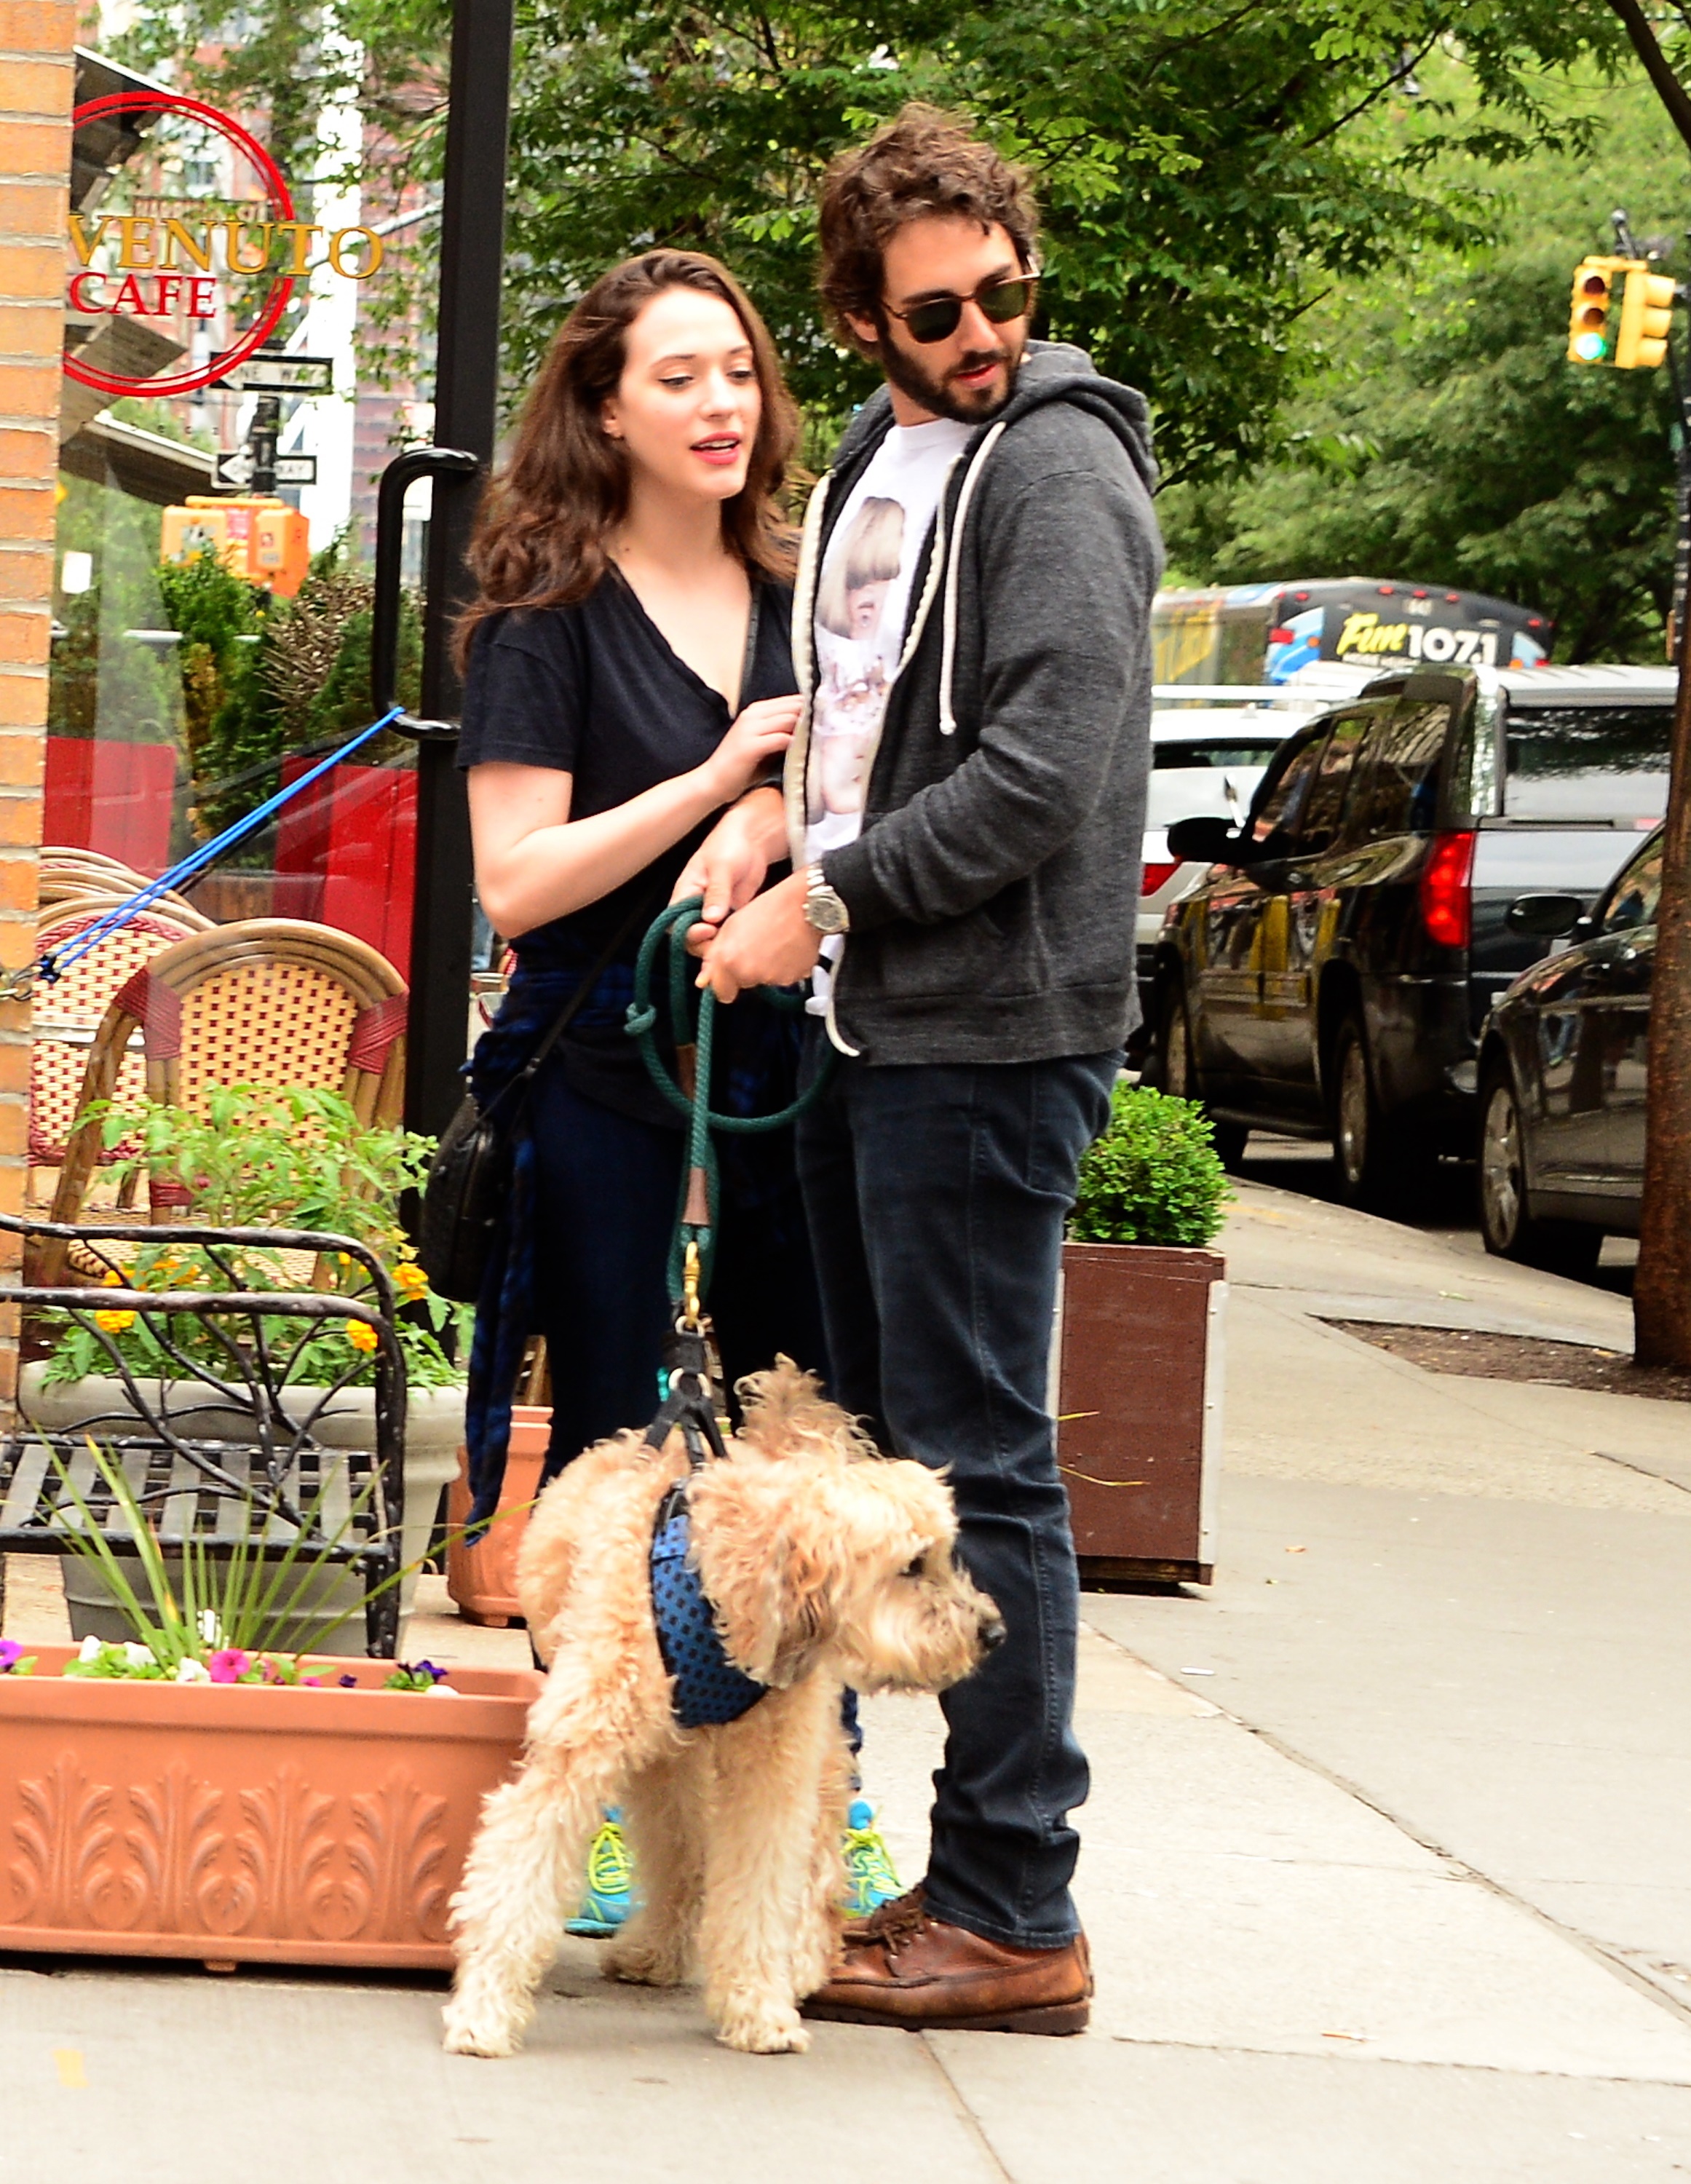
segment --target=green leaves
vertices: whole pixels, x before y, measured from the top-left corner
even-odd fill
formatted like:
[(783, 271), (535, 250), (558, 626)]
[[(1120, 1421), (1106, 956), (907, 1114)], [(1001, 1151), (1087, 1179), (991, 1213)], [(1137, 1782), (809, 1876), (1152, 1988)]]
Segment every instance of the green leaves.
[(1219, 1230), (1232, 1190), (1212, 1144), (1212, 1125), (1199, 1104), (1145, 1088), (1118, 1084), (1113, 1092), (1110, 1124), (1085, 1154), (1080, 1167), (1076, 1203), (1068, 1227), (1075, 1240), (1188, 1246), (1207, 1245)]
[[(438, 1339), (449, 1325), (466, 1330), (471, 1314), (429, 1291), (398, 1220), (400, 1197), (424, 1183), (437, 1141), (402, 1129), (364, 1124), (342, 1095), (324, 1089), (214, 1087), (207, 1094), (204, 1112), (147, 1101), (136, 1110), (107, 1102), (91, 1107), (107, 1148), (120, 1150), (108, 1171), (116, 1182), (160, 1173), (180, 1182), (191, 1195), (194, 1223), (220, 1228), (288, 1227), (350, 1236), (393, 1268), (402, 1301), (418, 1306), (429, 1325), (402, 1317), (397, 1333), (413, 1385), (454, 1385), (462, 1376)], [(310, 1269), (272, 1251), (147, 1244), (144, 1229), (130, 1268), (131, 1286), (143, 1291), (226, 1290), (228, 1266), (253, 1291), (298, 1290), (311, 1281)], [(275, 1316), (262, 1323), (271, 1355), (288, 1360), (286, 1379), (298, 1387), (373, 1381), (374, 1331), (346, 1318), (304, 1323)], [(176, 1371), (143, 1312), (114, 1312), (95, 1315), (97, 1329), (60, 1319), (46, 1377), (55, 1384), (111, 1369), (113, 1347), (133, 1373), (169, 1378)], [(228, 1354), (215, 1329), (182, 1314), (170, 1323), (170, 1339), (196, 1362), (220, 1368)], [(327, 1281), (338, 1293), (375, 1304), (370, 1282), (357, 1262), (342, 1254), (327, 1266)], [(245, 1340), (247, 1326), (232, 1323), (226, 1339)]]
[[(1555, 618), (1558, 658), (1659, 660), (1672, 583), (1674, 477), (1669, 441), (1677, 409), (1666, 371), (1583, 370), (1566, 360), (1568, 281), (1583, 252), (1606, 248), (1606, 214), (1614, 203), (1629, 203), (1640, 236), (1668, 228), (1680, 156), (1647, 88), (1591, 86), (1577, 96), (1599, 107), (1607, 149), (1604, 169), (1593, 174), (1573, 151), (1538, 154), (1511, 179), (1499, 220), (1522, 239), (1483, 253), (1429, 253), (1419, 268), (1343, 283), (1311, 323), (1307, 364), (1285, 411), (1285, 445), (1278, 460), (1254, 472), (1165, 495), (1160, 510), (1172, 563), (1188, 580), (1231, 582), (1366, 572), (1480, 589), (1541, 608)], [(1453, 164), (1446, 180), (1452, 191), (1471, 181), (1466, 166)]]

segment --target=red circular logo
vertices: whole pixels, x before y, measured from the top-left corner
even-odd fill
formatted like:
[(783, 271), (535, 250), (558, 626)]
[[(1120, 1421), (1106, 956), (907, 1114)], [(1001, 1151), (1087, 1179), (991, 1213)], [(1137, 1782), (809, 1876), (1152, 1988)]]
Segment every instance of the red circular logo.
[[(235, 237), (228, 237), (226, 270), (248, 277), (268, 269), (270, 226), (294, 221), (294, 205), (286, 180), (268, 153), (245, 128), (217, 109), (198, 100), (173, 93), (126, 92), (101, 97), (75, 109), (73, 128), (130, 112), (178, 114), (219, 136), (248, 163), (258, 178), (268, 211), (264, 259), (256, 267), (227, 264), (236, 250)], [(200, 369), (142, 379), (99, 370), (80, 360), (75, 351), (66, 350), (63, 362), (65, 373), (86, 386), (111, 395), (175, 396), (216, 382), (260, 348), (279, 323), (293, 291), (294, 276), (290, 270), (273, 276), (251, 324), (229, 349)], [(158, 309), (148, 311), (143, 301), (134, 316), (169, 316), (163, 303), (165, 282), (190, 288), (188, 308), (193, 316), (192, 304), (209, 300), (219, 283), (209, 270), (213, 247), (209, 224), (197, 247), (186, 235), (180, 238), (192, 265), (206, 268), (197, 275), (177, 275), (147, 260), (136, 261), (139, 270), (153, 274)], [(90, 261), (110, 220), (96, 214), (97, 226), (91, 240), (84, 225), (74, 225), (76, 254), (81, 262), (70, 279), (73, 303), (122, 315), (116, 306), (92, 306), (83, 300), (88, 279), (111, 280), (116, 275), (94, 272)], [(184, 222), (130, 219), (125, 232), (125, 255), (131, 252), (131, 231), (142, 226), (181, 229)], [(139, 291), (132, 269), (125, 286)], [(242, 224), (225, 221), (225, 229)]]

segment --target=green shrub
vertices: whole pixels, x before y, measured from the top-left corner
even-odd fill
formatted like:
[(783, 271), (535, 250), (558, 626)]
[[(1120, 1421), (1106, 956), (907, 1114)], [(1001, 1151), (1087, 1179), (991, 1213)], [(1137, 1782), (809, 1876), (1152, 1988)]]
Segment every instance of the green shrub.
[(1075, 1240), (1193, 1246), (1209, 1243), (1222, 1224), (1224, 1203), (1232, 1195), (1221, 1159), (1212, 1146), (1212, 1125), (1199, 1104), (1146, 1088), (1116, 1084), (1110, 1125), (1083, 1156), (1079, 1171), (1077, 1198), (1068, 1233)]

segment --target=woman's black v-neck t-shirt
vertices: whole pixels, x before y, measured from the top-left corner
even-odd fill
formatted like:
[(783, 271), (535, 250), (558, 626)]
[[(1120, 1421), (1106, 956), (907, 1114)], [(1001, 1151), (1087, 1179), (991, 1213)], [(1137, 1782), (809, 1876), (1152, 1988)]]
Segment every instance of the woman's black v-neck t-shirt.
[[(476, 633), (465, 678), (457, 763), (462, 768), (507, 761), (570, 772), (572, 820), (605, 811), (706, 761), (732, 720), (727, 701), (675, 653), (624, 579), (611, 571), (582, 601), (567, 607), (507, 610), (484, 621)], [(628, 978), (646, 925), (667, 900), (688, 858), (714, 822), (714, 815), (643, 871), (598, 901), (527, 933), (514, 944), (519, 961), (588, 967), (632, 911), (643, 909), (613, 959), (626, 974), (603, 980), (603, 999), (583, 1009), (563, 1039), (569, 1078), (576, 1089), (620, 1110), (665, 1123), (680, 1121), (652, 1087), (633, 1044), (620, 1028)], [(791, 588), (762, 580), (754, 589), (756, 621), (738, 705), (797, 691), (790, 649)]]

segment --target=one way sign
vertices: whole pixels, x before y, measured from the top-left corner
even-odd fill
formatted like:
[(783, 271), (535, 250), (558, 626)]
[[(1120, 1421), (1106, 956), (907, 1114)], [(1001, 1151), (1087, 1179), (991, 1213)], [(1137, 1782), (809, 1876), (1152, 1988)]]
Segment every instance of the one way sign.
[[(250, 450), (245, 448), (219, 454), (214, 461), (214, 482), (220, 490), (244, 491), (252, 486), (256, 465)], [(275, 482), (277, 486), (314, 486), (317, 477), (317, 459), (314, 454), (282, 454), (275, 458)]]

